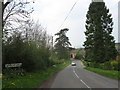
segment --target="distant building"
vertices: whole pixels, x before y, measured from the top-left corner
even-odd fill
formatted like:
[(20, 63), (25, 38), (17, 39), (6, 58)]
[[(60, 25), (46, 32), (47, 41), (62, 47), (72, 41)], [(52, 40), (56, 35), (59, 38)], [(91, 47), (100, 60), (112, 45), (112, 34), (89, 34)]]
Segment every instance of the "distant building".
[(120, 43), (115, 43), (115, 46), (119, 54), (120, 54)]
[(80, 52), (83, 56), (85, 53), (85, 52), (84, 48), (80, 48), (78, 49), (74, 49), (70, 51), (71, 57), (71, 58), (75, 58), (77, 53)]
[(70, 55), (71, 53), (71, 58), (75, 58), (77, 53), (79, 52), (79, 49), (74, 49), (76, 50), (71, 50)]

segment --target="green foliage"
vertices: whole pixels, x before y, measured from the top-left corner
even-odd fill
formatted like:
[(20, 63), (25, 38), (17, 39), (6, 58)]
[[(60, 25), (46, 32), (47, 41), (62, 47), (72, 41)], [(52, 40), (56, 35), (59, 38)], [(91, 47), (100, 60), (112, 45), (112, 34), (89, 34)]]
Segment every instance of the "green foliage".
[(83, 59), (83, 55), (79, 52), (78, 52), (75, 57), (75, 59), (79, 59), (79, 60)]
[(64, 63), (66, 60), (64, 59), (59, 59), (55, 53), (53, 51), (52, 54), (49, 59), (50, 59), (50, 65), (55, 65)]
[(91, 67), (98, 68), (99, 66), (99, 64), (94, 62), (90, 63), (89, 62), (89, 67)]
[(112, 70), (119, 70), (120, 72), (120, 61), (111, 61)]
[(106, 62), (102, 64), (101, 65), (100, 63), (98, 68), (104, 69), (107, 70), (112, 70), (112, 67), (110, 61), (108, 62)]
[(18, 44), (20, 45), (15, 45), (18, 43), (13, 42), (13, 43), (9, 45), (5, 45), (4, 49), (5, 49), (3, 53), (4, 53), (3, 58), (4, 58), (3, 61), (3, 66), (8, 63), (20, 63), (18, 62), (22, 63), (22, 68), (26, 70), (27, 71), (33, 71), (39, 69), (45, 69), (50, 66), (49, 65), (50, 59), (49, 61), (50, 54), (48, 49), (44, 48), (37, 48), (35, 44), (33, 43), (22, 42), (22, 45)]
[(89, 66), (88, 62), (84, 61), (83, 60), (83, 64), (87, 67)]
[(24, 76), (26, 73), (26, 71), (25, 70), (18, 68), (20, 69), (15, 68), (17, 69), (4, 69), (3, 73), (2, 71), (3, 74), (3, 76), (4, 74), (6, 79), (15, 78), (20, 76)]
[(110, 61), (103, 63), (89, 62), (91, 63), (85, 62), (84, 61), (85, 66), (96, 68), (98, 68), (106, 70), (116, 70), (120, 71), (120, 61), (116, 60), (112, 61)]
[(7, 74), (4, 74), (2, 79), (3, 81), (2, 82), (3, 90), (6, 88), (11, 88), (11, 90), (14, 88), (16, 88), (16, 89), (17, 90), (17, 88), (21, 88), (24, 90), (23, 88), (25, 88), (25, 89), (26, 90), (26, 88), (38, 88), (41, 84), (50, 78), (51, 78), (52, 75), (58, 71), (64, 68), (70, 64), (72, 62), (68, 61), (67, 61), (63, 64), (56, 65), (56, 67), (52, 67), (45, 70), (40, 70), (33, 72), (26, 72), (26, 75), (25, 75), (21, 77), (22, 76), (17, 76), (16, 78), (16, 76), (13, 78), (9, 78), (9, 76), (8, 78), (9, 72), (7, 76)]
[[(5, 64), (18, 63), (22, 63), (22, 68), (27, 71), (29, 72), (37, 70), (44, 69), (48, 68), (50, 65), (50, 60), (49, 58), (51, 55), (50, 45), (48, 41), (48, 34), (47, 36), (46, 32), (42, 32), (38, 31), (39, 28), (36, 29), (37, 30), (32, 30), (35, 32), (30, 31), (32, 32), (27, 33), (27, 35), (29, 34), (30, 36), (26, 36), (24, 39), (21, 33), (15, 34), (9, 38), (8, 37), (7, 41), (3, 42), (3, 63), (2, 61), (3, 65), (2, 64), (4, 70), (5, 68)], [(32, 28), (34, 29), (36, 28)], [(41, 38), (40, 36), (41, 34)], [(36, 33), (38, 34), (35, 34)]]
[(69, 49), (69, 45), (71, 45), (69, 41), (69, 39), (66, 35), (66, 32), (69, 30), (66, 28), (59, 31), (59, 32), (55, 34), (56, 36), (57, 34), (58, 38), (56, 38), (55, 43), (56, 41), (55, 47), (55, 51), (54, 49), (55, 53), (59, 59), (69, 59), (70, 58)]
[(92, 2), (89, 7), (89, 9), (86, 16), (87, 17), (86, 22), (86, 31), (85, 33), (86, 37), (86, 41), (84, 43), (86, 53), (85, 58), (87, 60), (89, 59), (93, 61), (94, 62), (101, 63), (106, 62), (111, 60), (115, 60), (117, 53), (116, 49), (115, 48), (115, 43), (114, 38), (111, 34), (113, 29), (113, 24), (111, 16), (113, 15), (109, 14), (109, 9), (106, 8), (108, 7), (106, 7), (104, 2)]
[[(71, 44), (68, 41), (68, 37), (65, 36), (65, 32), (68, 31), (67, 29), (63, 30), (61, 30), (62, 36), (62, 40), (58, 38), (56, 39), (61, 42), (62, 42), (61, 45), (62, 45), (59, 49), (59, 44), (57, 49), (58, 53), (57, 55), (53, 50), (53, 48), (51, 42), (52, 40), (51, 36), (48, 35), (46, 31), (43, 31), (43, 27), (41, 27), (41, 25), (32, 21), (27, 21), (25, 25), (27, 27), (23, 27), (25, 28), (25, 31), (21, 32), (17, 32), (12, 35), (3, 42), (3, 65), (2, 65), (4, 70), (5, 68), (5, 64), (18, 63), (22, 63), (22, 67), (25, 71), (30, 72), (38, 70), (44, 70), (55, 64), (59, 64), (64, 63), (65, 60), (62, 59), (68, 59), (69, 55), (68, 47), (68, 43)], [(55, 34), (58, 35), (59, 35), (59, 33)], [(54, 52), (54, 55), (51, 54)], [(60, 53), (59, 51), (60, 49)], [(61, 34), (60, 35), (61, 37)]]
[(50, 60), (52, 65), (55, 65), (64, 63), (66, 61), (64, 59), (58, 60), (60, 59), (52, 59)]
[(115, 79), (120, 79), (120, 74), (119, 76), (120, 71), (109, 70), (105, 70), (96, 68), (86, 67), (85, 69), (89, 70), (102, 75), (108, 77)]

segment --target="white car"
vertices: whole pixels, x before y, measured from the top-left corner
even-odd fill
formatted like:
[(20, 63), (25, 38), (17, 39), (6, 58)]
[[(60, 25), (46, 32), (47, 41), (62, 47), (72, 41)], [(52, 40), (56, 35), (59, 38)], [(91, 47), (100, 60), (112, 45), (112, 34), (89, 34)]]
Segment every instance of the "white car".
[(71, 64), (72, 66), (76, 66), (76, 63), (72, 62)]

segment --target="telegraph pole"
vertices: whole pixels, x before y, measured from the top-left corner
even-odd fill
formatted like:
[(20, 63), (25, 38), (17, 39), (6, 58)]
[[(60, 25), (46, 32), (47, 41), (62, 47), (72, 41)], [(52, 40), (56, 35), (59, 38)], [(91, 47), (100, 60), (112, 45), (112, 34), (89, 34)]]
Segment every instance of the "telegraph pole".
[(118, 43), (120, 43), (120, 0), (118, 3)]
[[(3, 22), (2, 17), (3, 19), (2, 12), (2, 1), (0, 1), (0, 75), (2, 75), (2, 28), (3, 30), (2, 24), (2, 20)], [(2, 77), (0, 77), (0, 90), (2, 89)]]

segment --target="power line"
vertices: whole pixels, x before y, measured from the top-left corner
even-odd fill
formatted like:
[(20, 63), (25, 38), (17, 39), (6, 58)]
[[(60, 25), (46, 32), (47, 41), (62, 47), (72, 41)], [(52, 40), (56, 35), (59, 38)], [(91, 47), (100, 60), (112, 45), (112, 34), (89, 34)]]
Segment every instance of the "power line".
[(73, 5), (69, 12), (62, 23), (58, 29), (59, 30), (67, 19), (70, 14), (77, 3), (79, 1), (77, 0)]

